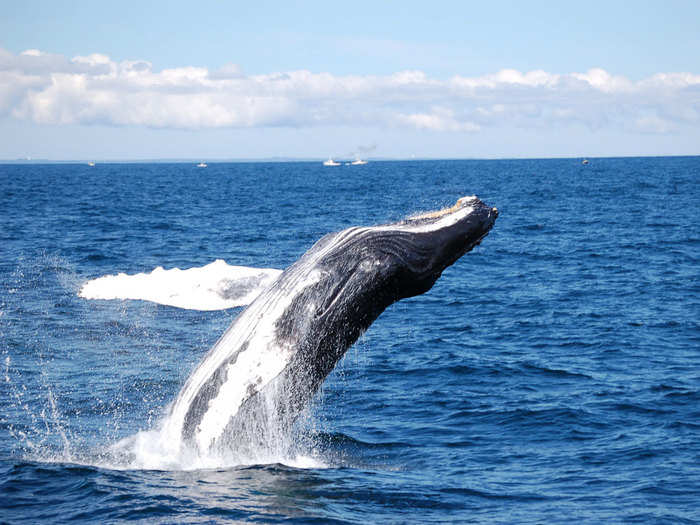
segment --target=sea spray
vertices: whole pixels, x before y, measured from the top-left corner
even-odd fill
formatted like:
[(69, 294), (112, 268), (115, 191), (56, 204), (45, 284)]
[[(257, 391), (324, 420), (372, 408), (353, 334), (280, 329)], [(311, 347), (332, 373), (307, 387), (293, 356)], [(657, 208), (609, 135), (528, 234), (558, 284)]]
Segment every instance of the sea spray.
[(292, 427), (277, 427), (278, 420), (273, 416), (274, 400), (270, 398), (268, 404), (269, 410), (258, 413), (247, 421), (246, 432), (229, 436), (231, 440), (226, 446), (220, 446), (204, 450), (173, 439), (164, 425), (167, 421), (161, 421), (157, 428), (141, 431), (117, 442), (105, 449), (99, 459), (100, 465), (115, 469), (168, 470), (172, 471), (228, 468), (249, 465), (281, 464), (296, 468), (328, 468), (332, 460), (319, 444), (312, 412), (309, 408), (297, 419)]

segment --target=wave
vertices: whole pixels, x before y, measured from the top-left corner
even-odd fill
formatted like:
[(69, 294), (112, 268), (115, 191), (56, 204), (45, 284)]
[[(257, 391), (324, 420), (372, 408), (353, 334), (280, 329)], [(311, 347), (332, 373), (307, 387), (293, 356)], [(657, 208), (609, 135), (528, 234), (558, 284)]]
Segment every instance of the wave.
[(219, 259), (202, 267), (195, 267), (184, 270), (177, 268), (167, 270), (160, 266), (149, 273), (107, 275), (85, 282), (78, 294), (81, 298), (107, 300), (122, 299), (143, 300), (185, 309), (202, 310), (219, 310), (247, 305), (251, 302), (281, 274), (282, 270), (228, 265), (224, 260)]

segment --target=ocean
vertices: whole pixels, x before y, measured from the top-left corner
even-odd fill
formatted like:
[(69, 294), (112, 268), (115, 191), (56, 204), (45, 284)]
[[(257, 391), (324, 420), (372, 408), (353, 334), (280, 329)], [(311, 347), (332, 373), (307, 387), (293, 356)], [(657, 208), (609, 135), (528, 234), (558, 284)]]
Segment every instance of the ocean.
[[(582, 159), (379, 161), (360, 166), (325, 167), (320, 163), (210, 163), (206, 169), (188, 163), (4, 164), (0, 170), (0, 523), (217, 523), (222, 522), (393, 523), (700, 523), (700, 157)], [(447, 269), (428, 293), (393, 304), (352, 347), (321, 387), (280, 453), (221, 465), (141, 462), (115, 454), (116, 446), (156, 429), (190, 373), (248, 301), (221, 302), (216, 287), (234, 275), (273, 279), (325, 234), (355, 225), (381, 224), (453, 204), (460, 197), (473, 194), (501, 212), (484, 242)]]

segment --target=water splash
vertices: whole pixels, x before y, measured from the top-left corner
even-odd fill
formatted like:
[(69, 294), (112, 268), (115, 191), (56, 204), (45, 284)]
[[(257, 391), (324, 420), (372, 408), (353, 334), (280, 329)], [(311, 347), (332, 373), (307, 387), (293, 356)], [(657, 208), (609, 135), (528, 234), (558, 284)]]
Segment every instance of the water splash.
[(106, 455), (101, 458), (102, 466), (115, 469), (182, 470), (218, 469), (252, 465), (281, 464), (296, 468), (326, 468), (330, 466), (329, 459), (322, 454), (309, 427), (314, 425), (309, 414), (294, 430), (271, 433), (269, 426), (264, 433), (267, 439), (261, 440), (260, 435), (250, 436), (237, 436), (237, 446), (224, 447), (202, 450), (173, 440), (161, 421), (159, 428), (139, 432), (115, 443), (106, 449)]

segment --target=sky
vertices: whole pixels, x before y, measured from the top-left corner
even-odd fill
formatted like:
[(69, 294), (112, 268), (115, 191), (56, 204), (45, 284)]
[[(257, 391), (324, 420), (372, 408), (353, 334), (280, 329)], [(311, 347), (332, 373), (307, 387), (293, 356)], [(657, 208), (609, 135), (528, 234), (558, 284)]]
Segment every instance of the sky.
[(0, 0), (0, 159), (37, 158), (56, 160), (233, 159), (284, 157), (496, 158), (655, 155), (700, 155), (700, 3), (694, 0), (557, 2), (553, 1), (458, 1), (250, 2), (201, 0), (93, 2), (83, 1)]

